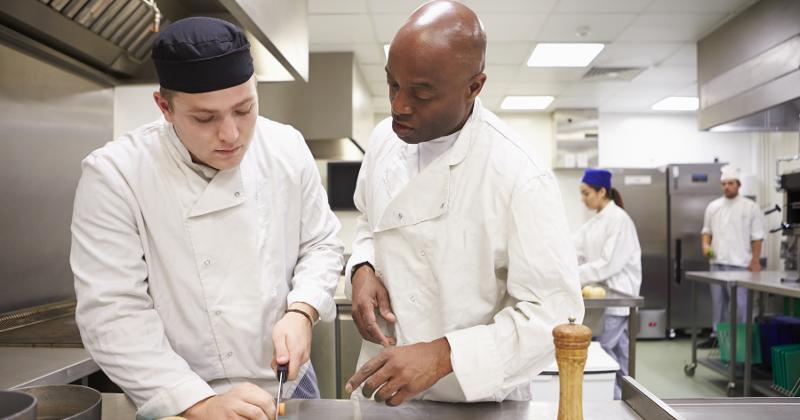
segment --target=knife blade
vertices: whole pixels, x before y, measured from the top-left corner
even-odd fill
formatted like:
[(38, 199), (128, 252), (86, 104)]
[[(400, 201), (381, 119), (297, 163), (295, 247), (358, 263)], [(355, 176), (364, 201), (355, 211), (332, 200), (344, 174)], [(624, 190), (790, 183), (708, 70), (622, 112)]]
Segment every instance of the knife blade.
[(288, 374), (288, 364), (277, 365), (277, 373), (279, 384), (276, 401), (276, 420), (279, 413), (280, 405), (282, 394), (282, 386), (284, 382), (286, 382)]

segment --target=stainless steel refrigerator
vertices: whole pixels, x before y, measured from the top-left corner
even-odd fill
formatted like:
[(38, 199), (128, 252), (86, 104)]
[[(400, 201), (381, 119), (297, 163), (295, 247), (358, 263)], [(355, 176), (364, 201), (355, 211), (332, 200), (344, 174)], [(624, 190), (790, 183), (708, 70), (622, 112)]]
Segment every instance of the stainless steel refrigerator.
[[(666, 310), (666, 326), (664, 333), (687, 329), (692, 326), (691, 290), (682, 275), (687, 271), (708, 269), (708, 261), (701, 253), (701, 233), (704, 212), (707, 205), (722, 194), (719, 182), (721, 163), (704, 164), (675, 164), (656, 169), (642, 169), (622, 168), (612, 169), (614, 186), (621, 194), (624, 201), (625, 209), (634, 221), (642, 249), (642, 261), (643, 279), (641, 293), (645, 300), (642, 318), (647, 319), (648, 311)], [(698, 288), (700, 301), (709, 303), (699, 305), (698, 322), (699, 327), (711, 327), (710, 293), (707, 286)]]

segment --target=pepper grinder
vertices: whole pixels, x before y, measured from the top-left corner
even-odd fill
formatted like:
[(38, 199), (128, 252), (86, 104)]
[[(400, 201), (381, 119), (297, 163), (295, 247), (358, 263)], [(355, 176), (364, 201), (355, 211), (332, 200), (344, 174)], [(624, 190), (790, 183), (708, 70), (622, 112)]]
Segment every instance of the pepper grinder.
[(568, 324), (557, 325), (553, 330), (553, 334), (556, 351), (556, 357), (559, 373), (560, 390), (559, 399), (558, 420), (583, 420), (582, 401), (582, 389), (584, 368), (588, 353), (588, 349), (591, 339), (591, 329), (581, 324), (575, 324), (575, 317), (570, 316)]

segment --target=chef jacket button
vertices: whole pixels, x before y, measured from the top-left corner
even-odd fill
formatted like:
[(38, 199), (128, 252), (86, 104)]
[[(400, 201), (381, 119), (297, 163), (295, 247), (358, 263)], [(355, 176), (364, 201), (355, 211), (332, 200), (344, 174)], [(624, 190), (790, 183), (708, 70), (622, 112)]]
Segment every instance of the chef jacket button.
[(420, 251), (420, 255), (423, 257), (427, 256), (426, 255), (425, 251)]
[(203, 262), (204, 265), (207, 266), (211, 265), (211, 260), (209, 259), (205, 259)]
[(398, 217), (401, 221), (403, 218), (403, 217), (402, 213), (398, 213)]
[(234, 195), (237, 199), (240, 195), (240, 191), (239, 193), (238, 191), (234, 193)]
[(233, 352), (229, 352), (226, 354), (227, 355), (225, 356), (229, 358), (233, 356)]
[(415, 303), (416, 299), (415, 296), (411, 295), (413, 296), (410, 296), (409, 300), (413, 303)]
[(222, 312), (218, 310), (213, 313), (218, 316), (221, 315)]
[(445, 205), (445, 203), (441, 203), (440, 208), (443, 209), (444, 209)]

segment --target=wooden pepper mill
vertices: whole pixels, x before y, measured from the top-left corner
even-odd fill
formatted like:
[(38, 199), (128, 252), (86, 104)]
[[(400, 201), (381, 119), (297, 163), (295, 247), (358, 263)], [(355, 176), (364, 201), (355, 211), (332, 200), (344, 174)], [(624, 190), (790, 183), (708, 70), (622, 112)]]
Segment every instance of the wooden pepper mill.
[(556, 359), (558, 364), (560, 388), (559, 399), (558, 420), (583, 420), (582, 401), (582, 389), (584, 368), (588, 353), (588, 349), (591, 339), (591, 329), (581, 324), (575, 324), (575, 317), (570, 316), (568, 324), (559, 325), (553, 329), (554, 342), (556, 350)]

